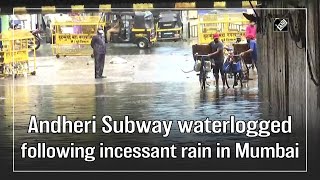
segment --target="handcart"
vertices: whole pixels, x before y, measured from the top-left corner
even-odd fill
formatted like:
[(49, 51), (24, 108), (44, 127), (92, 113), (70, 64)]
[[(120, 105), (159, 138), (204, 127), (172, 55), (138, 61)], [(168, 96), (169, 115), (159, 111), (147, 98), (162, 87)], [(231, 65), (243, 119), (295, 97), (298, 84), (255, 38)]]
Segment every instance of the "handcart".
[[(11, 75), (16, 78), (18, 75), (22, 75), (27, 76), (28, 74), (35, 75), (36, 73), (36, 53), (33, 44), (35, 44), (35, 38), (30, 31), (24, 30), (10, 30), (3, 32), (0, 36), (1, 45), (0, 54), (0, 74), (5, 77)], [(29, 63), (33, 61), (33, 64)]]
[(244, 43), (240, 43), (236, 44), (233, 44), (233, 49), (228, 50), (228, 54), (223, 66), (224, 76), (226, 83), (226, 84), (229, 89), (228, 76), (229, 75), (234, 78), (233, 88), (238, 85), (238, 81), (240, 81), (241, 88), (242, 86), (243, 88), (243, 83), (245, 80), (249, 81), (249, 68), (248, 64), (252, 64), (252, 59), (250, 55), (240, 56), (240, 53), (248, 50), (248, 44)]
[(52, 46), (52, 50), (53, 54), (58, 58), (61, 56), (85, 56), (90, 55), (93, 57), (91, 46), (90, 47), (92, 37), (96, 34), (98, 28), (100, 27), (104, 29), (106, 25), (104, 18), (97, 16), (71, 16), (70, 19), (54, 19), (53, 23), (52, 38), (52, 42), (55, 42)]

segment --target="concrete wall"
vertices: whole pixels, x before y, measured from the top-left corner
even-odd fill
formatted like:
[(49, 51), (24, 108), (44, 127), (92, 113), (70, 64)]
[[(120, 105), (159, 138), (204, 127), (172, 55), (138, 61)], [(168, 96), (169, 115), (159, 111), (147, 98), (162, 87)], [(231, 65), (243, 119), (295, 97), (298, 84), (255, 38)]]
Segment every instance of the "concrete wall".
[[(307, 121), (309, 137), (313, 138), (313, 142), (319, 142), (320, 112), (320, 89), (311, 80), (306, 58), (306, 48), (299, 49), (302, 45), (301, 41), (296, 44), (289, 33), (279, 33), (273, 32), (273, 22), (271, 18), (284, 17), (288, 10), (269, 10), (259, 13), (262, 20), (262, 32), (258, 32), (259, 60), (259, 90), (262, 99), (271, 103), (270, 110), (281, 117), (289, 114), (293, 116), (294, 122), (295, 132), (298, 132), (306, 127), (305, 118), (307, 114)], [(320, 8), (319, 1), (308, 1), (290, 1), (293, 2), (299, 2), (295, 7), (299, 6), (308, 8), (307, 15), (307, 43), (312, 71), (318, 81), (320, 78), (319, 72), (320, 68), (319, 51), (319, 20)], [(279, 0), (277, 1), (267, 1), (267, 7), (294, 7), (287, 1)], [(301, 14), (300, 15), (293, 11), (289, 11), (292, 15), (292, 22), (296, 25)], [(299, 25), (306, 27), (304, 23)], [(305, 110), (307, 106), (307, 113)]]
[[(319, 26), (320, 20), (320, 1), (309, 1), (308, 7), (308, 49), (310, 53), (309, 59), (312, 67), (311, 67), (316, 80), (317, 80), (319, 84), (320, 79), (320, 45), (319, 47), (320, 39), (319, 30), (320, 30)], [(317, 86), (311, 81), (311, 77), (308, 70), (308, 119), (310, 119), (309, 124), (312, 129), (320, 126), (320, 90), (319, 86)], [(320, 137), (318, 132), (314, 137)]]

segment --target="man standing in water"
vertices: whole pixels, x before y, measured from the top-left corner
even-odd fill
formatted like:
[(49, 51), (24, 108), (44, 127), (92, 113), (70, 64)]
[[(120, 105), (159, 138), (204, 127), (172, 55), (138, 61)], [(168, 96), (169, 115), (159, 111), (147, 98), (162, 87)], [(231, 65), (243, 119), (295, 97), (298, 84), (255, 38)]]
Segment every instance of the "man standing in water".
[(240, 52), (240, 56), (243, 56), (247, 54), (251, 55), (252, 63), (252, 68), (253, 70), (255, 66), (256, 67), (258, 72), (257, 62), (258, 56), (257, 51), (257, 47), (256, 40), (255, 40), (253, 35), (249, 35), (245, 38), (247, 38), (247, 41), (249, 45), (249, 49), (248, 50), (241, 53)]
[(225, 85), (225, 81), (223, 69), (224, 58), (223, 49), (224, 48), (223, 44), (219, 39), (219, 35), (220, 34), (216, 33), (212, 36), (214, 37), (214, 41), (213, 41), (209, 44), (211, 48), (211, 52), (213, 52), (209, 54), (209, 57), (211, 57), (213, 66), (213, 72), (216, 82), (216, 87), (220, 86), (219, 85), (219, 73), (220, 71), (222, 82), (223, 80), (223, 86)]
[(97, 35), (93, 36), (91, 43), (91, 47), (93, 48), (93, 53), (95, 61), (95, 78), (107, 78), (101, 74), (103, 74), (104, 65), (105, 63), (106, 45), (104, 36), (104, 32), (102, 28), (98, 28), (97, 33)]

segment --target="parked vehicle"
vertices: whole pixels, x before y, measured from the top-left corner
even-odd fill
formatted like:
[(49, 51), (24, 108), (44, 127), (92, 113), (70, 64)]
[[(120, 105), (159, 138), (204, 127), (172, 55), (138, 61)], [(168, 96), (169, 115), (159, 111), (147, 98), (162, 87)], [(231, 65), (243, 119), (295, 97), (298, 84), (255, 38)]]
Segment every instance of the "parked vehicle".
[(164, 12), (160, 12), (159, 16), (158, 17), (158, 21), (156, 25), (157, 39), (160, 41), (168, 41), (166, 40), (173, 41), (177, 41), (182, 39), (182, 24), (179, 12), (171, 11), (168, 11)]
[[(117, 15), (121, 17), (121, 19), (122, 23), (121, 23), (119, 32), (115, 33), (111, 33), (111, 42), (108, 43), (131, 43), (135, 44), (140, 48), (147, 48), (149, 47), (156, 42), (157, 38), (156, 37), (156, 32), (154, 23), (154, 19), (153, 14), (149, 11), (145, 11), (147, 12), (124, 12), (114, 13), (112, 14)], [(104, 29), (107, 33), (108, 28)]]

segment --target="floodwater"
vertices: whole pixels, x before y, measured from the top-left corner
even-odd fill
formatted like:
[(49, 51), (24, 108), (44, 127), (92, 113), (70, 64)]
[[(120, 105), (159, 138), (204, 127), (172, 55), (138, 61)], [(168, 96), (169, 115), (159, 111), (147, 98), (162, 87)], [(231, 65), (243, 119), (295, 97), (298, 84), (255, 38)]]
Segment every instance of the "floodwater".
[[(261, 102), (258, 93), (258, 85), (256, 72), (251, 72), (253, 80), (245, 84), (243, 88), (238, 87), (229, 89), (221, 87), (215, 87), (211, 73), (208, 87), (205, 91), (200, 89), (198, 78), (195, 72), (186, 73), (182, 72), (192, 69), (193, 63), (189, 45), (184, 43), (180, 45), (174, 44), (173, 47), (156, 47), (139, 54), (141, 50), (134, 48), (113, 47), (113, 52), (107, 55), (104, 73), (107, 77), (106, 79), (93, 79), (93, 60), (89, 57), (65, 57), (58, 59), (51, 56), (40, 56), (37, 61), (38, 67), (36, 76), (19, 77), (14, 80), (10, 77), (0, 80), (0, 135), (3, 153), (12, 153), (13, 128), (14, 132), (15, 158), (17, 157), (16, 168), (24, 170), (29, 169), (61, 169), (66, 168), (73, 169), (74, 162), (64, 163), (53, 162), (49, 163), (39, 160), (35, 160), (31, 163), (25, 159), (21, 159), (21, 144), (28, 141), (29, 145), (44, 142), (53, 145), (67, 145), (71, 142), (80, 145), (96, 145), (103, 141), (105, 145), (148, 146), (154, 146), (175, 144), (182, 146), (194, 146), (199, 142), (209, 145), (214, 145), (218, 142), (228, 146), (236, 142), (261, 142), (260, 138), (249, 138), (243, 135), (235, 134), (183, 134), (179, 132), (177, 124), (174, 123), (169, 136), (165, 138), (160, 134), (105, 134), (98, 130), (104, 125), (99, 119), (105, 115), (111, 115), (115, 121), (122, 121), (127, 114), (132, 120), (171, 120), (175, 122), (179, 120), (205, 120), (208, 116), (209, 120), (227, 120), (234, 114), (237, 120), (257, 120), (263, 118), (277, 119), (271, 116), (268, 102)], [(93, 115), (97, 115), (97, 134), (27, 134), (31, 114), (36, 115), (39, 120), (54, 120), (59, 115), (65, 115), (71, 120), (91, 120)], [(95, 167), (96, 169), (113, 168), (110, 164), (106, 166), (99, 165), (90, 167), (79, 164), (79, 169), (89, 169)], [(132, 170), (132, 165), (115, 166), (115, 170), (122, 166)], [(46, 54), (41, 48), (39, 53)], [(147, 162), (143, 162), (144, 166), (149, 166)], [(227, 164), (219, 168), (228, 168)], [(12, 157), (8, 155), (8, 160)]]

